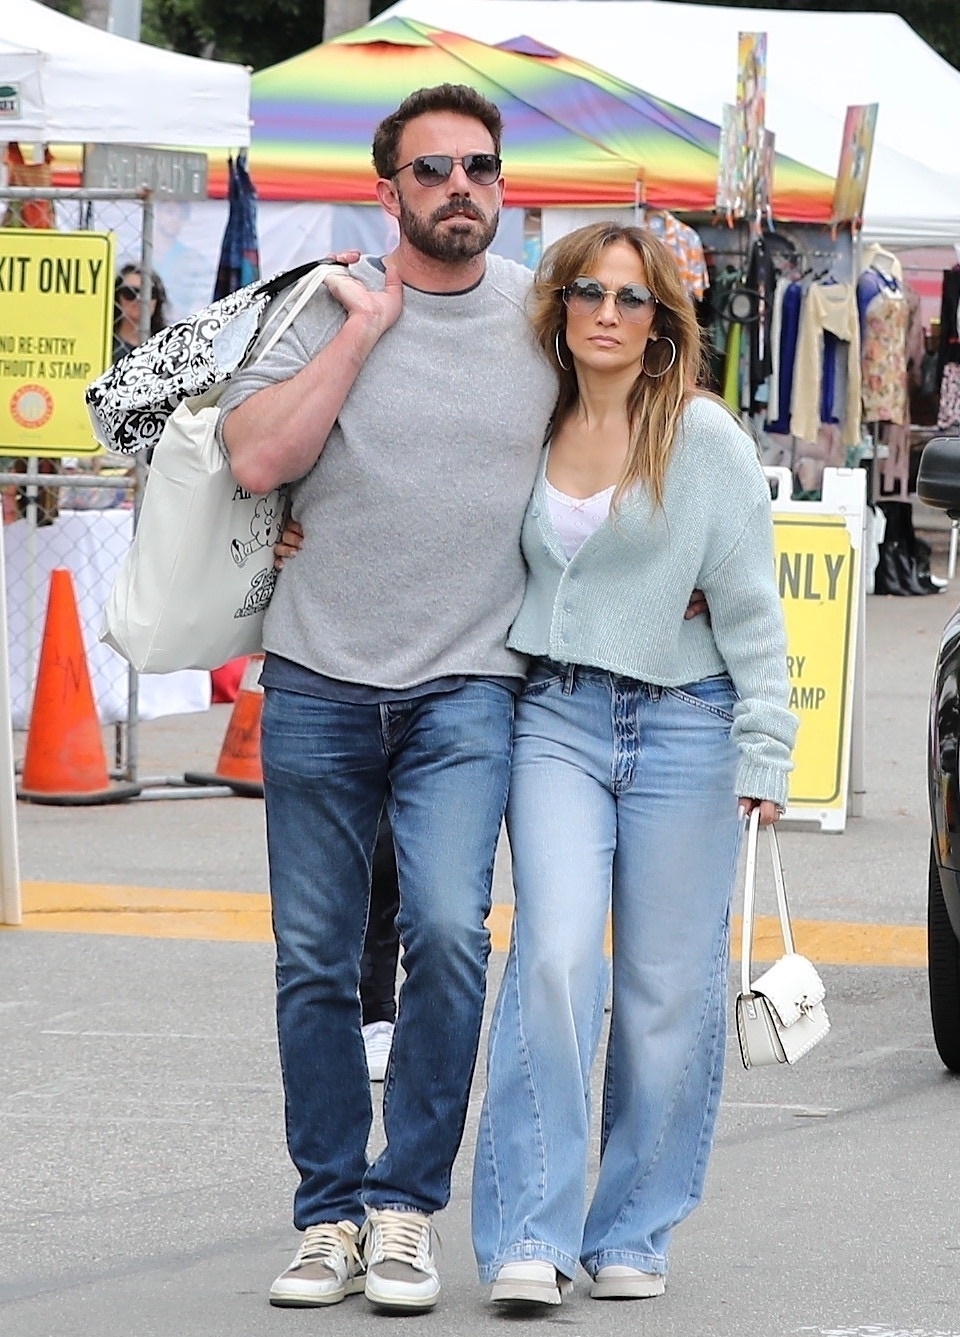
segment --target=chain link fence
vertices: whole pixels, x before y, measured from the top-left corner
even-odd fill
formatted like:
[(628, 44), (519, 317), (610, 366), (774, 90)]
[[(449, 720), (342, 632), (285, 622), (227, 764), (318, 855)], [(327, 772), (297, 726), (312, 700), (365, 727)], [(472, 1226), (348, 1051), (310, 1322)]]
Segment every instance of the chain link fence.
[[(115, 778), (143, 782), (139, 772), (138, 722), (158, 716), (208, 708), (210, 701), (210, 676), (200, 672), (140, 676), (98, 638), (103, 604), (131, 543), (147, 470), (143, 458), (91, 451), (91, 442), (78, 442), (76, 455), (19, 454), (0, 439), (0, 491), (6, 579), (10, 695), (13, 730), (22, 732), (28, 728), (43, 636), (50, 571), (65, 567), (71, 572), (87, 662), (100, 724), (114, 727), (113, 772)], [(92, 231), (112, 234), (117, 276), (130, 264), (141, 274), (140, 341), (149, 336), (151, 320), (153, 204), (150, 193), (96, 189), (0, 189), (0, 218), (18, 215), (25, 201), (49, 200), (59, 231)], [(55, 332), (69, 337), (69, 329)]]

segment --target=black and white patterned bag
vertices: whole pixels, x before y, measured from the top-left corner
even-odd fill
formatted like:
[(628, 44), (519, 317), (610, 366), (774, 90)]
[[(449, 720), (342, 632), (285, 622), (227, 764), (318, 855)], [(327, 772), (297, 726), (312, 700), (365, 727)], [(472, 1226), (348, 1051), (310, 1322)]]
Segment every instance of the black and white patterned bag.
[(265, 282), (260, 280), (208, 305), (195, 314), (158, 332), (89, 384), (84, 395), (96, 438), (106, 449), (130, 455), (155, 445), (172, 413), (183, 400), (198, 396), (225, 382), (242, 365), (258, 339), (265, 310), (274, 298), (325, 263), (315, 261), (281, 274)]

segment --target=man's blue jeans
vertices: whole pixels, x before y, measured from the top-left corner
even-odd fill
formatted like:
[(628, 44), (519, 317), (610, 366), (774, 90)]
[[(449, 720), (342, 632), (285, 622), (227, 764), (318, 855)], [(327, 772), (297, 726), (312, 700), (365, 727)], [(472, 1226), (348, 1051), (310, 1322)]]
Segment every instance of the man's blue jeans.
[[(514, 698), (504, 686), (474, 678), (458, 689), (379, 706), (346, 704), (271, 688), (265, 692), (261, 739), (273, 921), (277, 950), (277, 1011), (288, 1148), (302, 1179), (295, 1198), (294, 1223), (299, 1228), (326, 1221), (364, 1221), (365, 1208), (391, 1206), (433, 1214), (449, 1201), (451, 1168), (462, 1138), (483, 1013), (492, 873), (509, 780)], [(365, 1158), (373, 1111), (360, 1029), (359, 968), (378, 821), (386, 799), (393, 828), (402, 901), (398, 919), (405, 975), (384, 1095), (385, 1149), (369, 1167)]]

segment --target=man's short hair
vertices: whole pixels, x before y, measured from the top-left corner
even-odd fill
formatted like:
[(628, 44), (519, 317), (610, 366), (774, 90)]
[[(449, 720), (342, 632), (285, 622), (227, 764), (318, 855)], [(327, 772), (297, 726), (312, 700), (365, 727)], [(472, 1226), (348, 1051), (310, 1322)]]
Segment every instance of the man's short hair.
[(486, 127), (494, 142), (494, 149), (499, 155), (502, 135), (502, 119), (499, 108), (472, 87), (447, 83), (415, 91), (402, 101), (399, 107), (378, 125), (373, 142), (373, 162), (379, 178), (391, 179), (396, 174), (398, 146), (403, 130), (409, 122), (425, 114), (437, 112), (451, 112), (478, 120)]

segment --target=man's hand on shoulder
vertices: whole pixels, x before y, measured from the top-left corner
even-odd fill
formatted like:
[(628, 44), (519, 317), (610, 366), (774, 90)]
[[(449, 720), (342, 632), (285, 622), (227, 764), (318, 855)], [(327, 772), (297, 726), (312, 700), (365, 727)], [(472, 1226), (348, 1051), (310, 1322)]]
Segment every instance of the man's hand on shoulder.
[(345, 309), (348, 319), (354, 318), (368, 322), (377, 339), (396, 322), (402, 310), (403, 302), (403, 288), (395, 263), (390, 256), (385, 261), (385, 285), (382, 291), (372, 290), (346, 272), (333, 271), (325, 277), (324, 284)]

